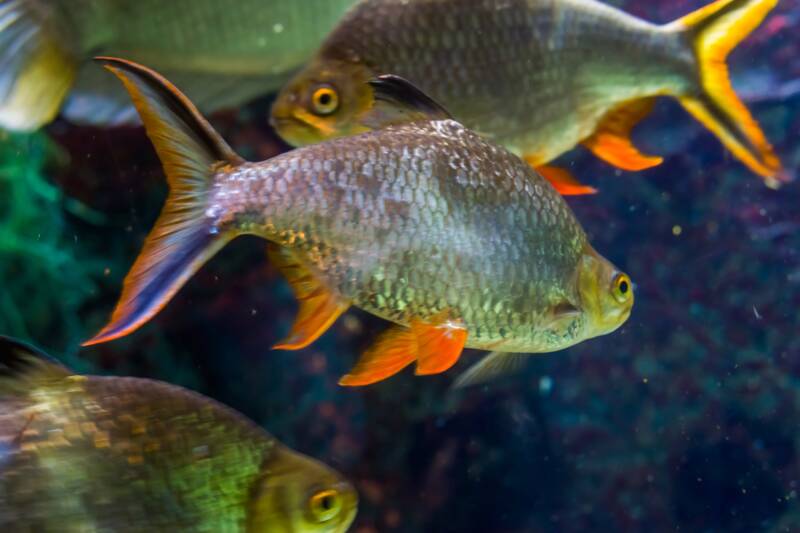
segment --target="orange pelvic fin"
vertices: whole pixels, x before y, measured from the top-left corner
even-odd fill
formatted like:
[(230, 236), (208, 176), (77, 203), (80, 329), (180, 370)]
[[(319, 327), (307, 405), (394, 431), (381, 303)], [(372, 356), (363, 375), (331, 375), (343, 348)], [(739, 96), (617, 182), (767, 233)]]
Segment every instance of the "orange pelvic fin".
[(343, 386), (360, 386), (367, 385), (381, 381), (399, 372), (414, 361), (417, 356), (417, 341), (416, 337), (411, 329), (395, 325), (380, 335), (375, 343), (363, 353), (360, 359), (350, 372), (339, 380), (339, 384)]
[(305, 265), (301, 263), (294, 253), (290, 249), (271, 244), (268, 247), (268, 255), (270, 260), (286, 278), (299, 302), (299, 309), (297, 317), (289, 334), (272, 348), (283, 350), (296, 350), (304, 348), (312, 343), (324, 333), (349, 306), (346, 302), (323, 285)]
[(345, 386), (356, 386), (372, 384), (394, 375), (416, 360), (417, 364), (416, 375), (428, 375), (444, 372), (455, 364), (463, 350), (467, 339), (467, 331), (463, 328), (451, 323), (434, 324), (418, 321), (412, 323), (410, 327), (394, 326), (380, 336), (374, 345), (365, 352), (351, 372), (342, 378), (338, 384)]
[(583, 141), (583, 145), (590, 150), (599, 158), (616, 167), (630, 171), (638, 171), (653, 167), (662, 163), (664, 158), (642, 154), (633, 144), (630, 138), (633, 127), (651, 112), (655, 102), (655, 98), (644, 98), (625, 102), (608, 112), (592, 135)]
[(435, 326), (420, 322), (412, 325), (412, 329), (417, 338), (418, 348), (416, 375), (429, 375), (444, 372), (453, 366), (458, 360), (464, 348), (467, 338), (467, 331), (460, 327), (448, 324)]
[(775, 6), (778, 0), (718, 0), (672, 23), (669, 28), (686, 34), (697, 58), (698, 76), (702, 92), (678, 95), (680, 102), (691, 114), (719, 138), (722, 143), (739, 159), (754, 172), (763, 177), (767, 185), (775, 188), (788, 178), (782, 172), (781, 163), (758, 124), (736, 94), (731, 84), (726, 61), (730, 52), (759, 25)]
[(581, 183), (567, 170), (561, 167), (545, 165), (533, 167), (563, 196), (591, 195), (599, 192), (595, 188)]

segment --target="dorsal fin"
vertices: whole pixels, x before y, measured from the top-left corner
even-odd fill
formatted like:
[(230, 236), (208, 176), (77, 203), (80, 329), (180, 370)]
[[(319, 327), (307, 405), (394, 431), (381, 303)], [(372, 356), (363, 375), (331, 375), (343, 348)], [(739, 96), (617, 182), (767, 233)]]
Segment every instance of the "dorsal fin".
[(388, 126), (425, 120), (446, 120), (454, 117), (441, 105), (413, 84), (403, 78), (393, 75), (382, 75), (367, 82), (373, 90), (373, 106), (360, 118), (362, 125), (371, 129), (380, 129)]
[(9, 395), (23, 395), (28, 393), (35, 384), (50, 379), (64, 378), (72, 373), (43, 352), (19, 340), (5, 336), (0, 336), (0, 396)]
[(401, 77), (389, 74), (380, 76), (369, 81), (374, 91), (375, 99), (424, 114), (432, 119), (453, 119), (452, 115), (440, 104), (412, 83)]

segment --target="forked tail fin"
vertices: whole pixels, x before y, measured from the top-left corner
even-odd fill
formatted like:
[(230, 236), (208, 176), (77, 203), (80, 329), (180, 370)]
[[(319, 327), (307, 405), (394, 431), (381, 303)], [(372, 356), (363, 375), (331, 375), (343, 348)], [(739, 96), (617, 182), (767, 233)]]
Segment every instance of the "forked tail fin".
[(57, 114), (65, 97), (73, 83), (76, 74), (77, 64), (54, 30), (52, 6), (29, 0), (0, 0), (0, 127), (11, 130), (23, 131), (34, 130), (52, 120)]
[(782, 173), (781, 164), (758, 124), (735, 93), (730, 81), (726, 59), (730, 52), (761, 23), (779, 0), (718, 0), (672, 23), (671, 28), (686, 33), (697, 58), (701, 91), (697, 94), (678, 95), (682, 104), (692, 115), (713, 132), (730, 151), (753, 171), (763, 177), (768, 186), (775, 187), (788, 178)]
[(164, 209), (146, 240), (143, 249), (125, 280), (122, 294), (109, 322), (97, 335), (83, 345), (90, 345), (104, 342), (129, 334), (154, 316), (203, 264), (237, 234), (232, 230), (221, 230), (215, 226), (215, 218), (208, 213), (209, 195), (214, 174), (224, 166), (235, 166), (244, 162), (224, 141), (183, 94), (165, 79), (153, 71), (131, 62), (113, 58), (97, 58), (112, 72), (120, 78), (130, 95), (164, 167), (170, 190)]

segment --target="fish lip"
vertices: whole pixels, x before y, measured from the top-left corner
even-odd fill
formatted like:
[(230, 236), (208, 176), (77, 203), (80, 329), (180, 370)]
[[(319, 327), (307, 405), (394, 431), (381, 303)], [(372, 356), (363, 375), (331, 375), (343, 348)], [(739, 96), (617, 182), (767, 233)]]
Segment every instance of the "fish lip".
[(286, 132), (280, 131), (286, 128), (300, 128), (307, 133), (316, 133), (317, 129), (312, 125), (301, 118), (294, 115), (272, 115), (269, 122), (273, 129), (283, 136)]
[(272, 115), (269, 121), (270, 125), (274, 128), (284, 124), (294, 124), (299, 122), (291, 116), (280, 116)]

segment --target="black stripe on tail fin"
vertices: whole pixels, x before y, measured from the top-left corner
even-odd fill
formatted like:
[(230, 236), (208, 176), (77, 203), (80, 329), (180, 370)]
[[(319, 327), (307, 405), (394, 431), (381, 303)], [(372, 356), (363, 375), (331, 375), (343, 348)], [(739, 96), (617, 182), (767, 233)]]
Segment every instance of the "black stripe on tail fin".
[(43, 352), (19, 340), (5, 336), (0, 336), (0, 396), (15, 395), (25, 395), (38, 383), (51, 379), (58, 379), (68, 376), (71, 372)]
[(760, 24), (776, 4), (778, 0), (718, 0), (672, 23), (670, 27), (680, 32), (686, 33), (697, 58), (701, 93), (678, 96), (682, 105), (697, 119), (716, 135), (731, 152), (754, 172), (763, 177), (769, 186), (776, 187), (786, 179), (779, 160), (757, 122), (736, 94), (731, 84), (726, 60), (730, 52)]
[(220, 231), (215, 225), (216, 220), (208, 214), (210, 192), (214, 175), (223, 168), (236, 166), (244, 162), (225, 142), (183, 94), (168, 81), (150, 69), (125, 60), (104, 57), (98, 59), (123, 82), (144, 124), (147, 133), (161, 159), (170, 189), (164, 209), (145, 242), (144, 247), (125, 280), (122, 294), (109, 322), (97, 335), (84, 344), (90, 345), (108, 341), (129, 334), (153, 317), (203, 264), (237, 234), (231, 230)]

